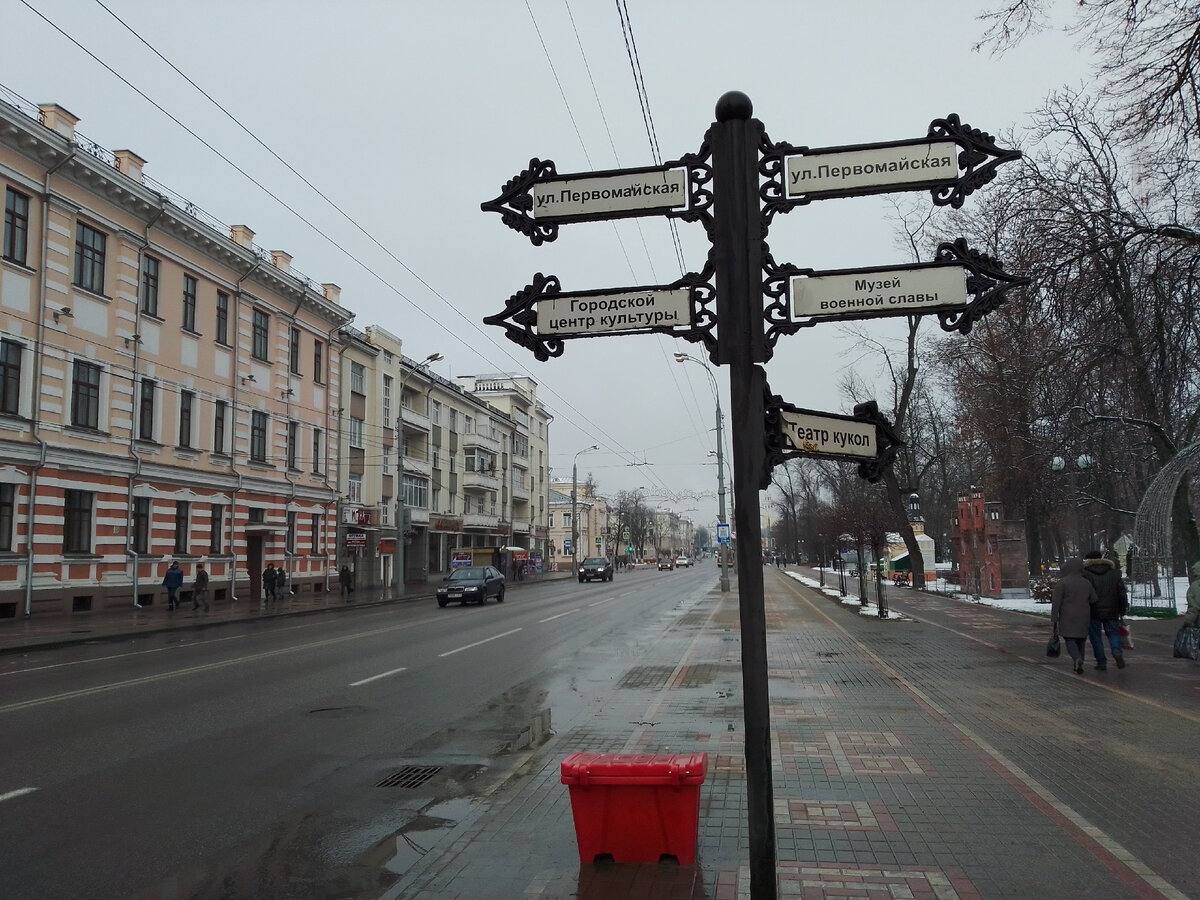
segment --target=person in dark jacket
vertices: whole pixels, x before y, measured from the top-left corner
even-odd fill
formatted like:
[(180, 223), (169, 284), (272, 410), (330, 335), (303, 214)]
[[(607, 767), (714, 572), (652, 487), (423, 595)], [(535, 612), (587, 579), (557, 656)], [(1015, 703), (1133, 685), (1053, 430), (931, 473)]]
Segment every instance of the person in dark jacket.
[(168, 599), (168, 611), (173, 611), (177, 609), (179, 604), (178, 597), (178, 592), (183, 583), (184, 573), (177, 561), (172, 560), (161, 584), (167, 589)]
[(1076, 558), (1064, 560), (1060, 570), (1060, 579), (1053, 589), (1051, 615), (1052, 622), (1065, 643), (1077, 674), (1083, 674), (1084, 642), (1088, 635), (1091, 617), (1091, 607), (1097, 600), (1096, 592), (1090, 581), (1083, 575), (1083, 560)]
[(1196, 562), (1190, 569), (1190, 582), (1186, 593), (1187, 609), (1182, 621), (1182, 626), (1200, 626), (1200, 562)]
[(202, 604), (206, 612), (210, 610), (210, 604), (208, 596), (209, 575), (203, 562), (197, 562), (193, 586), (193, 611), (198, 610)]
[(1125, 668), (1125, 662), (1119, 629), (1121, 618), (1128, 612), (1128, 595), (1117, 561), (1110, 557), (1104, 557), (1098, 549), (1086, 553), (1084, 561), (1084, 575), (1092, 583), (1098, 598), (1092, 609), (1089, 636), (1095, 659), (1095, 669), (1102, 671), (1106, 670), (1107, 662), (1104, 647), (1104, 637), (1106, 637), (1118, 668)]
[(276, 571), (272, 563), (268, 563), (262, 574), (263, 602), (268, 605), (272, 602), (278, 599), (277, 592), (277, 578)]
[(339, 580), (341, 591), (341, 596), (348, 597), (353, 593), (353, 576), (351, 571), (347, 565), (343, 565), (339, 574)]

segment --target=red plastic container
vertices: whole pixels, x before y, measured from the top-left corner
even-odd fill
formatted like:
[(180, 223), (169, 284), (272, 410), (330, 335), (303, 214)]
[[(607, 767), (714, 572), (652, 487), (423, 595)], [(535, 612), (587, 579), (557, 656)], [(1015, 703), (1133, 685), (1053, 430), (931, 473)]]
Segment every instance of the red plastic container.
[(581, 863), (590, 863), (607, 856), (616, 862), (659, 862), (664, 857), (674, 857), (681, 865), (694, 863), (698, 826), (700, 785), (705, 781), (708, 754), (662, 755), (572, 753), (561, 764), (561, 781), (569, 787)]

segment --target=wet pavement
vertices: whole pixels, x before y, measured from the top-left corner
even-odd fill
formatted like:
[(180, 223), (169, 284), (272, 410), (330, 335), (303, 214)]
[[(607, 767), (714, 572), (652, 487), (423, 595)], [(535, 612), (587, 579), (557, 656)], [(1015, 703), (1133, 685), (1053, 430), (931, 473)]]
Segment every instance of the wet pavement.
[[(1170, 656), (1177, 622), (1137, 621), (1127, 669), (1074, 675), (1068, 659), (1046, 659), (1047, 619), (915, 591), (889, 591), (894, 619), (867, 617), (791, 572), (766, 571), (776, 870), (780, 898), (1200, 897), (1200, 869), (1188, 842), (1200, 829), (1194, 786), (1200, 782), (1200, 664)], [(566, 676), (548, 687), (554, 720), (531, 725), (514, 775), (478, 793), (430, 801), (393, 835), (369, 848), (368, 872), (344, 896), (407, 898), (708, 898), (730, 900), (751, 897), (745, 782), (737, 580), (730, 595), (714, 589), (675, 609), (664, 639), (606, 659), (582, 653), (578, 671), (594, 673), (585, 684)], [(700, 798), (696, 864), (591, 862), (579, 859), (569, 791), (560, 781), (560, 762), (575, 751), (603, 753), (706, 754), (709, 765)], [(336, 609), (337, 596), (293, 601), (277, 610), (221, 610), (207, 614), (119, 611), (55, 621), (0, 622), (0, 651)], [(433, 592), (409, 591), (408, 600), (427, 599)]]

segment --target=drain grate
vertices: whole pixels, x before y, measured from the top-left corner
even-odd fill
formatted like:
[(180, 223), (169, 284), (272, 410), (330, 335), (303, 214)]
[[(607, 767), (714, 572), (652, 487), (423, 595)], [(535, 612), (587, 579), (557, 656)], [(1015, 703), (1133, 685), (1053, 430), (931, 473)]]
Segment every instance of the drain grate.
[(409, 789), (420, 787), (442, 771), (442, 766), (406, 766), (377, 783), (378, 787), (397, 787)]

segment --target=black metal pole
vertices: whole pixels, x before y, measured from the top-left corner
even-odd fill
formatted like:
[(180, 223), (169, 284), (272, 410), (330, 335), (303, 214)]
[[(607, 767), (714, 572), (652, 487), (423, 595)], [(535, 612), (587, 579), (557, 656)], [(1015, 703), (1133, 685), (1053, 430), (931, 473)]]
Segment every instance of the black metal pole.
[(714, 201), (714, 248), (718, 324), (718, 363), (728, 364), (730, 376), (734, 499), (742, 654), (751, 897), (755, 900), (774, 900), (777, 896), (765, 615), (759, 494), (765, 460), (764, 405), (765, 372), (754, 363), (766, 361), (762, 285), (762, 254), (764, 231), (759, 204), (758, 150), (762, 125), (751, 117), (753, 106), (747, 95), (734, 91), (721, 96), (716, 106), (716, 120), (711, 130)]

